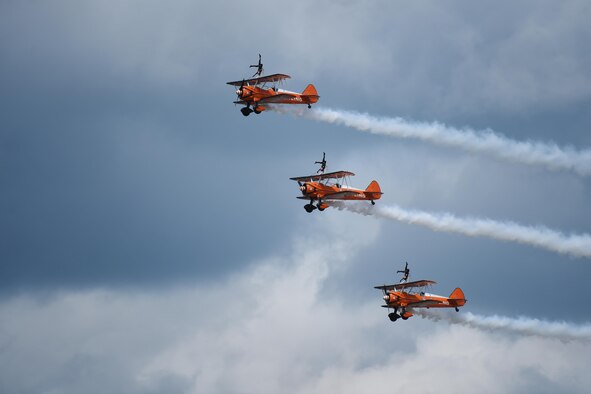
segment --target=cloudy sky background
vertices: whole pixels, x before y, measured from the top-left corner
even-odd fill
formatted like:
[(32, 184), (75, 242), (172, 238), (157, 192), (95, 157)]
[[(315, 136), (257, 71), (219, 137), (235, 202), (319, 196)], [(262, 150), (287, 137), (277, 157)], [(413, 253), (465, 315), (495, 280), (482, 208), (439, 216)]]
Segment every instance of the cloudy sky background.
[(522, 164), (417, 141), (371, 135), (349, 128), (270, 112), (244, 118), (232, 103), (234, 92), (224, 82), (253, 75), (248, 67), (261, 52), (267, 73), (282, 72), (292, 75), (285, 88), (299, 91), (313, 81), (321, 96), (318, 106), (476, 129), (491, 129), (517, 140), (549, 141), (581, 150), (591, 148), (591, 6), (585, 1), (453, 2), (347, 1), (302, 1), (296, 3), (159, 1), (5, 1), (0, 4), (0, 245), (0, 391), (21, 393), (316, 392), (365, 392), (398, 387), (442, 392), (586, 392), (591, 380), (585, 368), (591, 361), (591, 344), (463, 327), (417, 318), (391, 325), (374, 285), (397, 280), (393, 273), (409, 260), (412, 278), (438, 280), (434, 293), (447, 294), (460, 285), (470, 302), (459, 312), (567, 322), (578, 328), (591, 322), (591, 261), (516, 243), (462, 236), (338, 210), (307, 214), (291, 177), (315, 171), (314, 161), (327, 151), (328, 169), (355, 171), (354, 186), (363, 187), (376, 178), (385, 194), (378, 204), (546, 226), (569, 234), (591, 233), (591, 178), (569, 171)]

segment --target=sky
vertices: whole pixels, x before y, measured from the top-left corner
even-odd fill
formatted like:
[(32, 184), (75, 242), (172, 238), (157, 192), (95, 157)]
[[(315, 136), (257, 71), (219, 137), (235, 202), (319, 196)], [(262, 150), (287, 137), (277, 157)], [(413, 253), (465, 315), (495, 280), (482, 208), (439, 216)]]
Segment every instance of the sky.
[[(0, 391), (8, 393), (355, 393), (396, 389), (425, 392), (588, 393), (591, 340), (591, 258), (586, 251), (591, 246), (591, 174), (558, 163), (554, 148), (584, 166), (591, 163), (591, 5), (585, 1), (499, 1), (487, 4), (464, 1), (303, 1), (272, 4), (260, 1), (9, 1), (0, 2), (0, 354)], [(286, 113), (272, 110), (245, 118), (233, 103), (235, 92), (226, 82), (249, 77), (260, 52), (266, 73), (289, 73), (285, 88), (298, 92), (313, 82), (321, 98), (313, 109)], [(372, 211), (363, 201), (354, 209), (329, 209), (306, 214), (292, 178), (315, 172), (324, 151), (331, 171), (354, 171), (353, 186), (364, 187), (376, 178), (385, 194)], [(408, 260), (412, 278), (438, 281), (432, 292), (444, 295), (461, 286), (469, 302), (460, 310), (390, 323), (375, 285), (394, 282)], [(465, 135), (499, 137), (503, 144), (483, 147), (463, 143)], [(541, 148), (545, 162), (532, 161), (520, 144)], [(421, 215), (422, 220), (403, 219), (393, 211)], [(435, 124), (442, 133), (417, 138)]]

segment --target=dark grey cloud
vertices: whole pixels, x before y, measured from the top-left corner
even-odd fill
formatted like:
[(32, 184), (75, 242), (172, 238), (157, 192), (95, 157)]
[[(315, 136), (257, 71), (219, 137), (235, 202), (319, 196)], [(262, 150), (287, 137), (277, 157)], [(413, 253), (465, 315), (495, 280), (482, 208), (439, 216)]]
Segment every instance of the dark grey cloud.
[[(359, 135), (351, 130), (284, 118), (270, 113), (244, 119), (230, 103), (232, 92), (223, 82), (241, 77), (257, 52), (263, 52), (267, 72), (286, 71), (293, 75), (288, 87), (296, 90), (312, 80), (319, 87), (323, 103), (374, 112), (449, 120), (451, 125), (469, 120), (474, 128), (489, 127), (520, 139), (549, 137), (559, 143), (586, 143), (588, 122), (587, 61), (588, 24), (582, 22), (589, 8), (580, 2), (532, 7), (527, 1), (510, 7), (496, 6), (483, 19), (482, 10), (461, 3), (410, 5), (383, 3), (296, 4), (280, 23), (259, 24), (253, 32), (244, 31), (245, 19), (279, 20), (274, 10), (236, 3), (232, 13), (225, 5), (179, 2), (165, 9), (158, 2), (26, 4), (10, 1), (3, 4), (2, 67), (0, 77), (8, 94), (2, 98), (2, 205), (6, 207), (2, 224), (3, 288), (36, 285), (139, 283), (216, 275), (233, 270), (272, 249), (280, 249), (291, 232), (307, 229), (288, 177), (305, 173), (321, 151), (329, 151), (329, 166), (358, 171), (361, 184), (373, 176), (382, 182), (388, 200), (413, 208), (491, 217), (579, 232), (589, 231), (585, 206), (590, 196), (587, 182), (576, 177), (513, 165), (504, 166), (451, 151)], [(445, 253), (456, 255), (460, 245), (470, 251), (479, 241), (462, 241)], [(514, 253), (512, 246), (504, 245), (495, 254)], [(376, 249), (391, 256), (387, 243)], [(418, 253), (420, 242), (406, 253)]]

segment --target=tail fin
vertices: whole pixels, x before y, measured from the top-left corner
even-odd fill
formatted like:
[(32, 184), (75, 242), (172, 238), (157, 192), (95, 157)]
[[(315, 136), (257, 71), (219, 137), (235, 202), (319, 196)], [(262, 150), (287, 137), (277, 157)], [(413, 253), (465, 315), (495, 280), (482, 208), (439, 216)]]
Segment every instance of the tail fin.
[(318, 96), (318, 93), (316, 89), (313, 84), (309, 84), (304, 90), (302, 93), (302, 95), (313, 96)]
[(463, 292), (460, 288), (455, 288), (448, 298), (453, 299), (465, 299), (465, 296)]
[(318, 94), (314, 85), (310, 84), (303, 90), (302, 94), (302, 98), (304, 103), (308, 104), (309, 108), (311, 103), (312, 104), (313, 104), (317, 102), (319, 98)]
[(379, 185), (377, 181), (373, 180), (367, 187), (365, 191), (366, 196), (372, 200), (376, 200), (381, 198), (382, 193)]
[(463, 292), (460, 288), (455, 288), (450, 295), (449, 298), (451, 305), (459, 306), (463, 306), (464, 305), (466, 301), (465, 296)]

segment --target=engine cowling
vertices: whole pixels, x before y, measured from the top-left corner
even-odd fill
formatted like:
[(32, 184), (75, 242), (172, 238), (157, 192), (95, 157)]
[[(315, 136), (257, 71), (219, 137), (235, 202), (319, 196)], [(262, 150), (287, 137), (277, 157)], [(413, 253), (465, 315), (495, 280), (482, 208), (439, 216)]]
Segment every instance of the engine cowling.
[(397, 301), (399, 297), (395, 294), (390, 293), (385, 295), (384, 295), (383, 299), (388, 303), (391, 303)]

